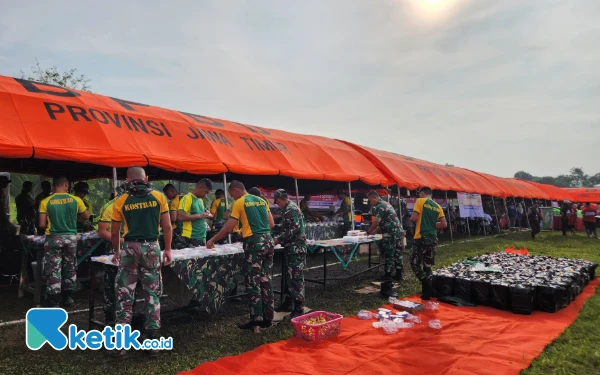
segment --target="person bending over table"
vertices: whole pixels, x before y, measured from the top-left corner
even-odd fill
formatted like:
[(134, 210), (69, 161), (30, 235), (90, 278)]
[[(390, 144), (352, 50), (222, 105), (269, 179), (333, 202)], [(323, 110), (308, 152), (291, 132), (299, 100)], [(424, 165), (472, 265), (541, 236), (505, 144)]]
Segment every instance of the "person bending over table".
[(275, 245), (270, 231), (274, 226), (274, 221), (269, 212), (267, 200), (248, 193), (242, 182), (232, 181), (229, 187), (229, 193), (236, 200), (232, 208), (229, 218), (222, 229), (208, 241), (206, 247), (210, 249), (214, 248), (214, 244), (225, 237), (241, 224), (244, 252), (246, 263), (246, 288), (250, 298), (250, 322), (236, 325), (241, 329), (252, 329), (256, 334), (262, 329), (271, 328), (274, 315), (274, 300), (271, 271), (272, 271), (274, 250)]
[(214, 216), (206, 210), (204, 204), (203, 199), (212, 189), (212, 183), (209, 179), (205, 178), (198, 182), (192, 192), (185, 195), (181, 200), (178, 209), (177, 216), (177, 220), (181, 222), (183, 227), (182, 234), (182, 239), (186, 246), (184, 247), (193, 247), (204, 246), (206, 243), (206, 237), (207, 231), (206, 218), (210, 219)]
[(298, 206), (289, 200), (287, 193), (284, 189), (278, 189), (274, 195), (274, 203), (282, 209), (282, 233), (274, 239), (275, 245), (281, 244), (286, 252), (287, 266), (284, 272), (288, 294), (285, 297), (284, 303), (278, 308), (278, 312), (287, 311), (293, 312), (289, 317), (292, 319), (304, 314), (303, 306), (305, 299), (305, 292), (304, 271), (307, 249), (306, 245), (305, 224), (302, 214)]
[(311, 219), (314, 219), (323, 220), (323, 216), (319, 215), (316, 214), (311, 211), (309, 207), (309, 203), (311, 199), (311, 195), (307, 194), (301, 202), (300, 200), (300, 209), (304, 217), (305, 222), (307, 222)]
[(394, 209), (389, 203), (382, 200), (376, 191), (370, 191), (367, 196), (368, 201), (373, 208), (374, 219), (368, 231), (368, 235), (373, 235), (379, 230), (381, 230), (382, 236), (382, 250), (384, 257), (384, 270), (385, 274), (384, 279), (381, 285), (380, 295), (384, 298), (395, 297), (399, 295), (393, 290), (392, 273), (396, 268), (396, 272), (395, 279), (402, 281), (403, 266), (402, 243), (403, 233), (401, 224)]

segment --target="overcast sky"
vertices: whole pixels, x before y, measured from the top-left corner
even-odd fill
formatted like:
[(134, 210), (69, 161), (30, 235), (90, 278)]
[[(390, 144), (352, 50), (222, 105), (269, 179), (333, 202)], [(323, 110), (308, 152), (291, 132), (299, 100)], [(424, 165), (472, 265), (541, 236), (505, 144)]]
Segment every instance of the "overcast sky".
[(557, 175), (579, 165), (590, 175), (600, 171), (600, 0), (440, 0), (436, 0), (242, 1), (83, 1), (65, 0), (57, 2), (0, 0), (0, 74), (13, 76), (33, 65), (37, 56), (42, 66), (57, 65), (62, 71), (74, 67), (91, 79), (92, 91), (144, 103), (271, 128), (342, 139), (443, 164), (451, 164), (508, 178), (521, 169), (536, 175)]

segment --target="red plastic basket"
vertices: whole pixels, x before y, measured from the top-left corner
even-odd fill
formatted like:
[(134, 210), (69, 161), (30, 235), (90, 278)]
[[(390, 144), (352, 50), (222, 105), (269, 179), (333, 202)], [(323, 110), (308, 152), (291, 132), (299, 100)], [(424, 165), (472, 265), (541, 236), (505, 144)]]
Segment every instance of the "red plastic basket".
[[(341, 321), (344, 317), (342, 315), (321, 311), (317, 311), (292, 319), (291, 321), (294, 326), (296, 333), (296, 337), (300, 337), (308, 341), (316, 341), (335, 336), (340, 332)], [(328, 320), (324, 323), (315, 325), (304, 323), (311, 318), (320, 316), (321, 314)]]

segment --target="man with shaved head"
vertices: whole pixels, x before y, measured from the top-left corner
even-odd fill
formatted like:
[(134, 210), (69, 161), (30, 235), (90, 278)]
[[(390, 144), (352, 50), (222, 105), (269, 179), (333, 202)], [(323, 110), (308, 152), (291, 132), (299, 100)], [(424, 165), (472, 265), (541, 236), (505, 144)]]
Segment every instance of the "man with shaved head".
[(207, 242), (207, 248), (214, 248), (214, 243), (224, 238), (241, 223), (242, 233), (246, 263), (246, 279), (247, 291), (250, 297), (250, 322), (243, 324), (238, 324), (239, 329), (251, 329), (258, 333), (261, 328), (271, 328), (274, 315), (274, 302), (271, 271), (273, 265), (274, 241), (271, 235), (271, 229), (274, 225), (272, 216), (268, 212), (268, 205), (267, 201), (257, 196), (248, 194), (244, 185), (238, 181), (232, 181), (229, 187), (229, 193), (236, 200), (233, 206), (228, 220), (220, 231)]
[[(146, 317), (145, 327), (145, 337), (151, 339), (157, 339), (160, 326), (160, 297), (162, 289), (161, 268), (161, 254), (158, 241), (160, 225), (163, 229), (165, 248), (162, 264), (166, 265), (170, 264), (172, 257), (171, 252), (172, 230), (169, 208), (164, 195), (152, 189), (145, 172), (142, 167), (130, 167), (127, 172), (126, 192), (116, 199), (113, 208), (111, 224), (111, 236), (113, 248), (121, 250), (115, 252), (112, 263), (119, 264), (119, 270), (115, 281), (116, 293), (116, 324), (131, 324), (137, 281), (141, 281), (144, 292), (145, 313)], [(121, 224), (123, 224), (123, 244), (120, 243)], [(126, 355), (126, 351), (119, 351), (117, 355), (122, 356)], [(156, 355), (158, 351), (149, 351), (151, 355)]]

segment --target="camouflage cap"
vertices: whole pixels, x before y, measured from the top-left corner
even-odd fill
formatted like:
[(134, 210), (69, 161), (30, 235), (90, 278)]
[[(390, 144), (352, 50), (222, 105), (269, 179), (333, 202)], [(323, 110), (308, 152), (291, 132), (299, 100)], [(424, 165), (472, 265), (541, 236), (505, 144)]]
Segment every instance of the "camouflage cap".
[(274, 199), (288, 199), (288, 195), (286, 191), (287, 190), (282, 189), (278, 189), (274, 194)]

